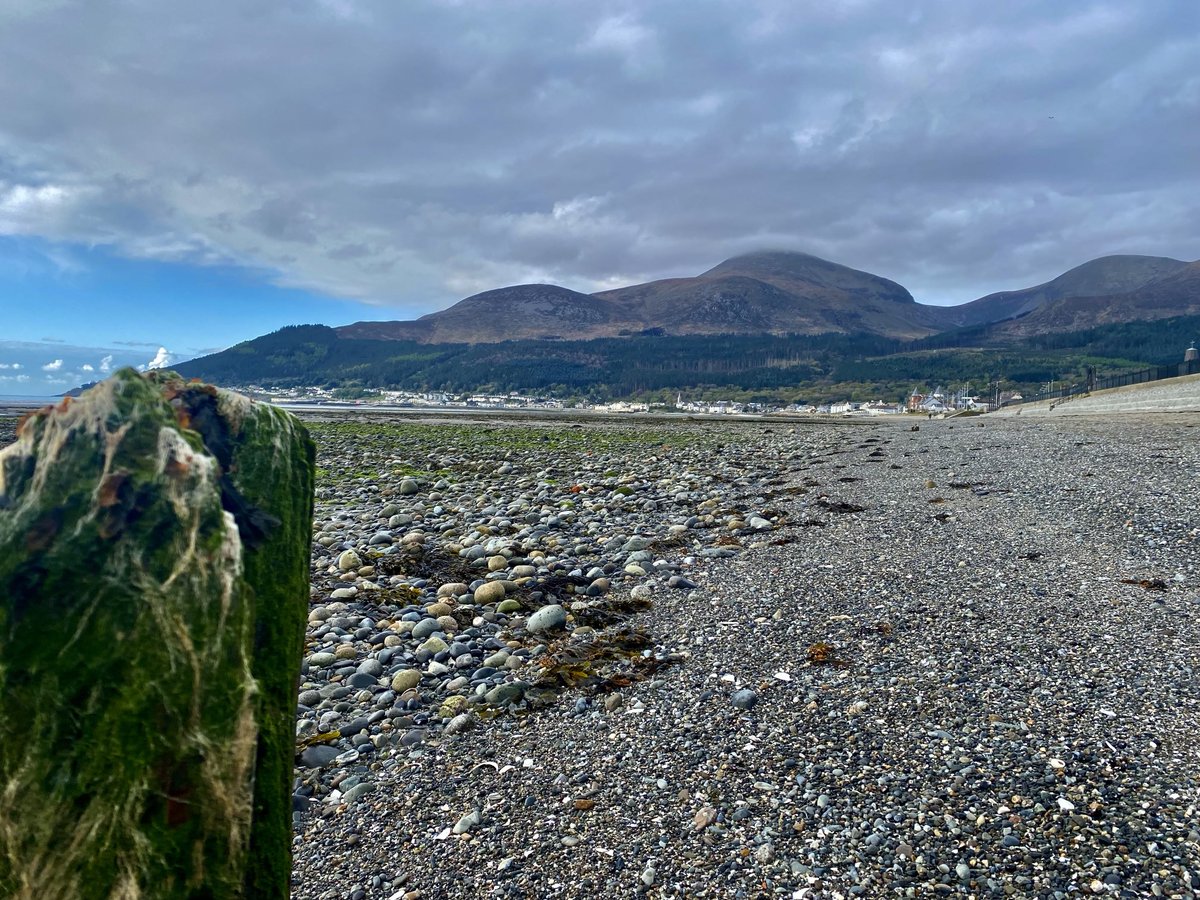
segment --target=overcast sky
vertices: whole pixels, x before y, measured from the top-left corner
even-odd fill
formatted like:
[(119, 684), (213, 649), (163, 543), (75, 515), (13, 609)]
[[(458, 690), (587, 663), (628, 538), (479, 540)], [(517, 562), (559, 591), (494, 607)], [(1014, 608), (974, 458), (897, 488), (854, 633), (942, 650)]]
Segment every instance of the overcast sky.
[(1053, 3), (865, 0), (688, 2), (332, 0), (0, 0), (0, 342), (49, 338), (102, 348), (127, 339), (187, 357), (293, 322), (412, 317), (501, 284), (546, 280), (584, 291), (703, 270), (736, 253), (765, 248), (799, 249), (900, 281), (921, 301), (945, 304), (1043, 281), (1089, 258), (1122, 251), (1194, 259), (1200, 255), (1200, 8), (1194, 0)]

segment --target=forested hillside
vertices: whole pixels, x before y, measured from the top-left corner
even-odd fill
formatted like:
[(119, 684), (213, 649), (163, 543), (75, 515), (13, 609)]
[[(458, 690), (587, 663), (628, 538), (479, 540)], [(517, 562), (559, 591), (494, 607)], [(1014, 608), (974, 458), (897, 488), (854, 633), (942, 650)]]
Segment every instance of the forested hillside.
[(985, 328), (962, 329), (911, 343), (873, 335), (735, 336), (676, 336), (648, 335), (585, 341), (515, 341), (488, 345), (442, 344), (339, 338), (333, 329), (315, 325), (290, 327), (177, 367), (181, 373), (226, 385), (307, 386), (373, 389), (390, 388), (458, 393), (477, 391), (540, 393), (600, 399), (652, 395), (666, 396), (680, 390), (787, 400), (819, 400), (844, 396), (899, 398), (915, 384), (972, 382), (979, 391), (991, 383), (1028, 390), (1044, 382), (1080, 376), (1087, 365), (1105, 371), (1178, 361), (1189, 342), (1200, 332), (1200, 316), (1114, 325), (1084, 331), (1028, 337), (1019, 346), (987, 345)]

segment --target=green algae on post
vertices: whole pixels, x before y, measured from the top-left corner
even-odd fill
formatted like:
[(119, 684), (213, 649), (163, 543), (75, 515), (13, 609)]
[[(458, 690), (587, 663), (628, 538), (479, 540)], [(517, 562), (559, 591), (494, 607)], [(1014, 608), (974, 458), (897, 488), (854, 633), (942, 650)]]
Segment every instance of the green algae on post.
[(77, 399), (36, 413), (25, 422), (15, 444), (0, 452), (0, 713), (12, 731), (0, 745), (0, 896), (25, 898), (287, 897), (290, 862), (291, 700), (299, 668), (307, 595), (308, 538), (312, 504), (313, 448), (302, 425), (282, 411), (172, 375), (123, 370)]

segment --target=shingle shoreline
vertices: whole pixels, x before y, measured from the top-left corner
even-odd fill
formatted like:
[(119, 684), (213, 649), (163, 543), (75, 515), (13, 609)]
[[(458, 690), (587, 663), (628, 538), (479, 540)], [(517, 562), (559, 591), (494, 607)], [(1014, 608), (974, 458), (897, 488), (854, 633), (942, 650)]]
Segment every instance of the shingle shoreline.
[[(416, 755), (398, 747), (366, 798), (308, 813), (296, 840), (295, 897), (719, 897), (1189, 895), (1200, 880), (1197, 792), (1200, 785), (1200, 684), (1195, 662), (1200, 640), (1200, 445), (1194, 416), (1149, 423), (1124, 420), (922, 422), (918, 432), (892, 421), (851, 429), (726, 425), (710, 464), (744, 505), (773, 508), (789, 523), (760, 535), (744, 535), (735, 558), (686, 562), (695, 590), (671, 590), (653, 572), (644, 579), (654, 606), (636, 615), (661, 652), (686, 655), (683, 662), (624, 689), (619, 707), (570, 689), (548, 708), (523, 717), (503, 715), (456, 736), (432, 735)], [(826, 663), (810, 661), (811, 646), (827, 644)], [(730, 698), (749, 689), (754, 700), (733, 705)]]

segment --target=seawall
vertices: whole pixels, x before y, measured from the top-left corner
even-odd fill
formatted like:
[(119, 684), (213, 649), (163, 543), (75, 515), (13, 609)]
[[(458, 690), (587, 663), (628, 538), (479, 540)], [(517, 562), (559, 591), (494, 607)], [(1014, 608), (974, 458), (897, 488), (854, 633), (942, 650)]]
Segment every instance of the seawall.
[(1067, 400), (1061, 398), (1027, 403), (1007, 407), (988, 414), (990, 417), (1005, 416), (1040, 416), (1103, 415), (1134, 412), (1138, 413), (1200, 411), (1200, 374), (1152, 382), (1118, 387)]

